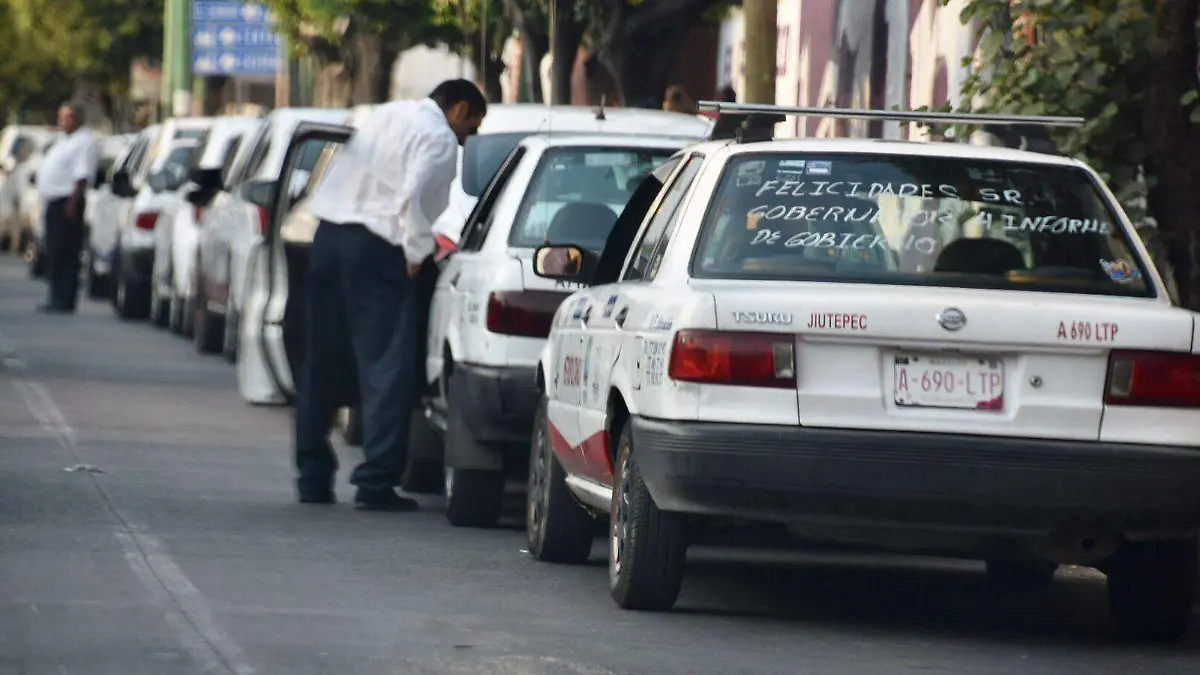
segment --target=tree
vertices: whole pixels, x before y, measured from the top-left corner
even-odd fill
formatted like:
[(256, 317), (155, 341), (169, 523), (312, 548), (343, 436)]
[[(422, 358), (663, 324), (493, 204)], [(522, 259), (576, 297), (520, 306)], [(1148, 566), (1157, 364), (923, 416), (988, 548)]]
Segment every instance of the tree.
[(443, 40), (447, 46), (470, 60), (478, 71), (478, 80), (489, 100), (498, 102), (502, 97), (500, 81), (505, 65), (502, 60), (502, 52), (505, 42), (512, 33), (513, 26), (502, 3), (485, 0), (433, 0), (435, 11), (435, 23), (444, 35)]
[(107, 113), (112, 114), (112, 100), (127, 91), (133, 61), (140, 57), (159, 58), (162, 52), (163, 0), (8, 0), (3, 5), (7, 30), (13, 31), (12, 39), (3, 39), (5, 47), (15, 52), (3, 67), (9, 71), (19, 67), (18, 76), (35, 78), (32, 86), (6, 77), (4, 81), (17, 84), (27, 102), (42, 89), (70, 94), (77, 82), (98, 85), (106, 94)]
[(265, 0), (277, 18), (278, 28), (297, 52), (313, 55), (318, 67), (318, 104), (332, 107), (381, 102), (390, 99), (392, 67), (400, 52), (419, 44), (429, 44), (454, 38), (450, 27), (438, 23), (435, 8), (429, 0)]
[(962, 14), (963, 23), (976, 22), (981, 35), (974, 74), (963, 84), (964, 99), (984, 110), (1023, 114), (1083, 116), (1087, 122), (1080, 128), (1055, 134), (1064, 151), (1083, 159), (1098, 170), (1138, 220), (1145, 210), (1158, 224), (1170, 264), (1163, 269), (1174, 276), (1183, 306), (1200, 310), (1200, 244), (1200, 223), (1193, 217), (1200, 209), (1200, 95), (1197, 91), (1197, 18), (1200, 0), (1049, 0), (1015, 3), (1010, 0), (969, 0)]
[(597, 56), (617, 80), (625, 105), (656, 108), (660, 107), (668, 82), (669, 74), (684, 40), (692, 29), (702, 18), (723, 15), (730, 3), (726, 0), (596, 0), (592, 5), (598, 9), (600, 21), (595, 27)]

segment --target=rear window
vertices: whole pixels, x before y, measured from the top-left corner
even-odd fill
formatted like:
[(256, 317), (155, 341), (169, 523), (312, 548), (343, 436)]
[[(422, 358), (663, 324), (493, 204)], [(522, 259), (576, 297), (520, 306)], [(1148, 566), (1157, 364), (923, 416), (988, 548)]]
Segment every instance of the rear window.
[(174, 139), (198, 139), (205, 135), (206, 129), (204, 128), (177, 128), (174, 133)]
[(1155, 294), (1118, 218), (1088, 173), (1073, 167), (947, 158), (883, 155), (757, 153), (738, 156), (726, 166), (708, 212), (691, 270), (695, 277), (834, 281), (1044, 291), (1151, 297)]
[(464, 146), (461, 173), (461, 183), (465, 192), (472, 197), (479, 197), (507, 157), (522, 139), (534, 132), (516, 132), (512, 133), (482, 134), (469, 137)]
[(319, 159), (327, 146), (327, 143), (311, 142), (307, 142), (299, 160), (297, 168), (307, 172), (312, 172)]
[(548, 243), (567, 243), (583, 245), (597, 251), (602, 249), (617, 218), (641, 181), (677, 150), (668, 148), (660, 149), (605, 147), (574, 147), (548, 150), (540, 160), (510, 232), (509, 245), (518, 248), (533, 248)]

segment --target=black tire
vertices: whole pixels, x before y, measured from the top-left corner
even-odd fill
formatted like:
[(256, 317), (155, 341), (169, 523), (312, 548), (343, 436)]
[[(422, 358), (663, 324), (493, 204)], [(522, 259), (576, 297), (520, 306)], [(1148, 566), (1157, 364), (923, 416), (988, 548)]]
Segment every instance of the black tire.
[(196, 299), (192, 296), (181, 299), (182, 311), (181, 335), (190, 340), (194, 338)]
[(229, 302), (226, 316), (223, 322), (223, 326), (220, 351), (222, 356), (228, 363), (236, 364), (237, 360), (238, 349), (240, 314), (233, 308), (231, 300)]
[(552, 450), (548, 426), (547, 399), (543, 396), (536, 413), (531, 440), (526, 515), (528, 549), (533, 557), (540, 561), (567, 564), (581, 564), (587, 562), (592, 549), (596, 519), (573, 496), (566, 484), (566, 473)]
[(88, 298), (96, 300), (107, 298), (109, 293), (109, 286), (107, 277), (98, 274), (95, 268), (94, 252), (89, 252), (87, 256), (87, 265), (85, 269), (85, 285)]
[[(502, 515), (506, 476), (504, 470), (467, 470), (454, 468), (449, 461), (456, 454), (454, 448), (479, 444), (470, 431), (470, 423), (454, 407), (450, 405), (444, 460), (444, 489), (447, 518), (451, 525), (458, 527), (494, 527)], [(464, 455), (478, 454), (481, 450), (473, 448), (460, 453)]]
[(417, 494), (442, 494), (445, 481), (442, 456), (443, 451), (441, 439), (425, 417), (423, 407), (419, 406), (411, 413), (408, 449), (409, 455), (406, 469), (401, 481), (401, 489), (407, 492)]
[(183, 334), (184, 330), (185, 316), (185, 301), (173, 290), (172, 294), (168, 302), (168, 329), (172, 334), (179, 335)]
[(153, 326), (160, 328), (167, 328), (170, 323), (170, 297), (162, 297), (159, 291), (157, 282), (152, 278), (150, 284), (149, 320)]
[(198, 280), (195, 285), (197, 296), (195, 302), (195, 307), (193, 325), (193, 343), (196, 351), (202, 354), (211, 354), (218, 353), (222, 346), (224, 330), (224, 317), (216, 315), (209, 311), (202, 281)]
[(1107, 581), (1110, 615), (1118, 634), (1128, 639), (1151, 642), (1177, 642), (1187, 633), (1195, 602), (1199, 561), (1197, 539), (1127, 542), (1107, 563)]
[(30, 237), (25, 246), (24, 253), (24, 258), (28, 264), (30, 277), (36, 279), (44, 278), (46, 273), (46, 257), (34, 240)]
[(1050, 585), (1053, 581), (1059, 565), (1053, 562), (1035, 558), (1028, 559), (1006, 558), (994, 558), (986, 561), (986, 572), (990, 581), (999, 585), (1041, 587)]
[(621, 609), (663, 611), (673, 607), (681, 590), (688, 540), (686, 519), (683, 515), (659, 510), (649, 492), (639, 471), (630, 425), (626, 422), (618, 437), (616, 468), (610, 518), (609, 578), (611, 596)]
[[(142, 320), (147, 318), (150, 312), (149, 301), (149, 290), (141, 285), (131, 282), (124, 270), (124, 264), (119, 264), (116, 271), (114, 295), (114, 308), (117, 315), (124, 320)], [(118, 262), (121, 257), (118, 253)]]

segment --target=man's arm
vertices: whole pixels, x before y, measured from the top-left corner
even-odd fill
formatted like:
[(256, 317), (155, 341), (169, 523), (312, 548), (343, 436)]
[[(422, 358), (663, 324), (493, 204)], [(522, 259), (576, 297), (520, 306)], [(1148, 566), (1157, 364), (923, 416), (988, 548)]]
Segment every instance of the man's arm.
[(416, 145), (407, 160), (408, 165), (407, 178), (401, 191), (402, 204), (399, 215), (404, 223), (402, 242), (409, 268), (410, 276), (418, 273), (422, 263), (436, 248), (432, 228), (435, 221), (448, 206), (450, 190), (457, 168), (457, 144), (450, 138), (440, 135), (429, 137)]
[(72, 176), (75, 180), (74, 187), (67, 206), (67, 217), (73, 220), (82, 217), (81, 208), (84, 201), (87, 189), (95, 173), (98, 162), (96, 145), (89, 138), (84, 151), (77, 152), (72, 164)]

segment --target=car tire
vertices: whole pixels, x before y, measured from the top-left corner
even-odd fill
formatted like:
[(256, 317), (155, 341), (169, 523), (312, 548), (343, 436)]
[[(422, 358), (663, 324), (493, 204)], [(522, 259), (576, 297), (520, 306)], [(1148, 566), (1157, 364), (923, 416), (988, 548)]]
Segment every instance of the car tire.
[(664, 611), (673, 607), (681, 590), (688, 540), (686, 518), (681, 514), (663, 511), (656, 505), (641, 475), (633, 443), (631, 424), (625, 423), (620, 431), (609, 526), (610, 538), (609, 565), (610, 594), (620, 608), (635, 610)]
[(219, 352), (222, 346), (224, 327), (223, 317), (214, 314), (208, 310), (206, 297), (202, 283), (199, 280), (196, 284), (196, 298), (195, 302), (193, 343), (197, 352), (203, 354), (211, 354)]
[(173, 334), (178, 335), (182, 335), (184, 331), (185, 316), (186, 304), (177, 292), (173, 291), (168, 302), (168, 330)]
[(426, 418), (423, 407), (418, 406), (411, 412), (409, 433), (407, 466), (401, 480), (401, 489), (407, 492), (417, 494), (441, 494), (444, 487), (444, 475), (442, 455), (442, 441)]
[(147, 319), (149, 313), (149, 294), (144, 289), (130, 281), (124, 269), (124, 265), (120, 263), (120, 253), (118, 253), (118, 266), (116, 270), (116, 287), (114, 291), (114, 308), (116, 313), (121, 319), (130, 321)]
[(1035, 558), (1025, 559), (1003, 558), (995, 558), (986, 560), (986, 572), (989, 580), (999, 585), (1041, 587), (1050, 585), (1053, 581), (1059, 565), (1053, 562)]
[(42, 252), (35, 241), (31, 238), (26, 242), (24, 253), (24, 259), (28, 263), (30, 278), (38, 279), (46, 277), (46, 257)]
[(588, 561), (592, 549), (596, 519), (572, 495), (566, 483), (566, 473), (554, 453), (551, 445), (547, 409), (548, 402), (543, 395), (536, 413), (531, 441), (526, 512), (526, 527), (529, 552), (536, 560), (564, 564), (581, 564)]
[(170, 323), (170, 314), (171, 310), (169, 297), (163, 297), (159, 289), (159, 284), (152, 278), (150, 285), (149, 319), (152, 325), (159, 328), (167, 328)]
[(85, 285), (88, 298), (98, 300), (108, 297), (108, 279), (104, 275), (100, 275), (96, 270), (95, 265), (95, 253), (90, 251), (87, 254), (87, 264), (85, 268)]
[(1107, 585), (1110, 615), (1119, 635), (1132, 640), (1151, 642), (1176, 642), (1182, 638), (1189, 626), (1196, 597), (1199, 555), (1196, 538), (1178, 540), (1127, 542), (1107, 563)]
[(220, 352), (222, 356), (228, 363), (236, 364), (238, 351), (240, 314), (232, 306), (230, 302), (223, 324)]

